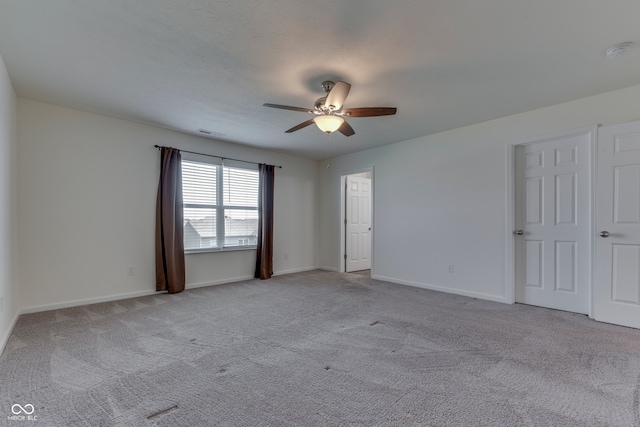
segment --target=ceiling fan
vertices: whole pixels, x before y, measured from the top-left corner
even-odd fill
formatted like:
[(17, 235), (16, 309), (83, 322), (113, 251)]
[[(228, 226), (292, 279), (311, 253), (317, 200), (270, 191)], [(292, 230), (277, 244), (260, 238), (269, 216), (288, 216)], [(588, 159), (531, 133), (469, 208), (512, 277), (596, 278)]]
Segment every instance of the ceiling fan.
[(355, 134), (353, 128), (345, 121), (344, 117), (368, 117), (392, 115), (396, 114), (397, 109), (394, 107), (374, 107), (352, 108), (343, 109), (343, 105), (349, 92), (351, 84), (340, 81), (336, 83), (330, 81), (324, 81), (321, 86), (325, 92), (325, 96), (318, 98), (315, 102), (314, 109), (266, 103), (262, 106), (302, 112), (315, 115), (315, 117), (297, 125), (285, 131), (285, 133), (291, 133), (315, 123), (319, 129), (328, 134), (337, 131), (348, 137)]

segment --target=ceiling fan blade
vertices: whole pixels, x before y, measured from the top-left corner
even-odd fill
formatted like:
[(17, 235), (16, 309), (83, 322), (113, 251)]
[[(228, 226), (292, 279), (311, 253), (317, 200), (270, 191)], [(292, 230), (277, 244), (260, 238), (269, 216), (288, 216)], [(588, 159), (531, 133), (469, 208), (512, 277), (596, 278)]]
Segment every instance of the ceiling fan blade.
[(326, 99), (325, 103), (325, 107), (329, 108), (333, 110), (340, 110), (350, 90), (351, 85), (342, 81), (338, 81), (330, 91)]
[(344, 121), (340, 127), (338, 129), (339, 132), (348, 137), (353, 135), (356, 133), (355, 132), (351, 126), (346, 122), (348, 121)]
[(310, 125), (314, 123), (314, 119), (310, 119), (291, 128), (285, 131), (285, 133), (291, 133), (301, 129)]
[(380, 116), (395, 115), (398, 108), (392, 107), (365, 107), (363, 108), (356, 108), (346, 109), (342, 111), (343, 115), (346, 117), (369, 117)]
[(308, 113), (313, 113), (313, 111), (307, 108), (296, 107), (292, 106), (283, 105), (266, 103), (262, 106), (268, 107), (282, 109), (296, 111)]

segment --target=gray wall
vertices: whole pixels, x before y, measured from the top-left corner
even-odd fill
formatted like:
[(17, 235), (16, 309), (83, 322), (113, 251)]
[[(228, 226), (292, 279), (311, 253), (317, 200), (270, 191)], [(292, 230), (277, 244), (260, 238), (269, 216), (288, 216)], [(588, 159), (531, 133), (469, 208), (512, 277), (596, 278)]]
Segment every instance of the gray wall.
[(17, 316), (19, 308), (17, 254), (17, 225), (18, 221), (17, 208), (17, 170), (16, 97), (2, 58), (0, 56), (0, 353), (3, 349), (13, 323)]

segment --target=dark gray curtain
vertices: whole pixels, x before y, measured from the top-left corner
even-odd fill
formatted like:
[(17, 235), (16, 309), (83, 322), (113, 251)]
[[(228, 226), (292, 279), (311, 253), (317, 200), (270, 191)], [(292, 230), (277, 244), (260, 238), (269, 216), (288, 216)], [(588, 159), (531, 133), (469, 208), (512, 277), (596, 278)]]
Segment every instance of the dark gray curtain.
[(273, 275), (273, 215), (274, 193), (274, 173), (275, 167), (271, 165), (259, 164), (259, 193), (258, 202), (259, 216), (257, 244), (257, 253), (255, 275), (256, 278), (267, 279)]
[(166, 290), (170, 293), (175, 293), (183, 291), (185, 287), (185, 269), (183, 231), (183, 206), (181, 160), (180, 150), (168, 147), (161, 147), (161, 171), (158, 188), (156, 208), (156, 245), (155, 249), (156, 267), (156, 291)]

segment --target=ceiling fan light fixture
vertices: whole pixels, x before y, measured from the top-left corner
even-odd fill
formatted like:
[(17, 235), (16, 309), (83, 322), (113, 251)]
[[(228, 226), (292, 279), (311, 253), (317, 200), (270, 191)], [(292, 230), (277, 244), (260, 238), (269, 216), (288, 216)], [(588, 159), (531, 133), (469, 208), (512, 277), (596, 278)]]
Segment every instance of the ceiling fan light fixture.
[(334, 132), (338, 130), (345, 120), (342, 117), (333, 115), (321, 115), (314, 118), (313, 120), (319, 129), (324, 132), (329, 134)]

